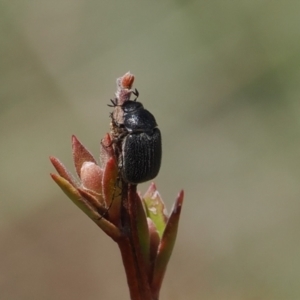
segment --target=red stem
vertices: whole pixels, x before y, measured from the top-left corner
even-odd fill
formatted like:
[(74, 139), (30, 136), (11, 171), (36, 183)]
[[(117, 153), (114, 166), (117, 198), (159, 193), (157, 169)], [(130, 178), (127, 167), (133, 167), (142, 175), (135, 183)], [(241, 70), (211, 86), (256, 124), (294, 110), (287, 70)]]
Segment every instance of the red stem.
[(136, 221), (137, 220), (136, 197), (136, 185), (128, 185), (124, 184), (123, 189), (122, 202), (123, 206), (122, 217), (122, 230), (123, 236), (118, 242), (121, 253), (131, 297), (131, 300), (153, 300), (150, 288), (146, 265), (141, 252)]

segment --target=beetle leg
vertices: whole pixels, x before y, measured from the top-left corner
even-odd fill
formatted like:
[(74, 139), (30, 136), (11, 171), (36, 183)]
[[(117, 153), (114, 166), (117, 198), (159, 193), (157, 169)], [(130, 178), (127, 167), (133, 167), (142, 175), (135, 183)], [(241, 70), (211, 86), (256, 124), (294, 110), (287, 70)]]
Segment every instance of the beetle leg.
[[(119, 175), (116, 180), (113, 193), (111, 201), (109, 205), (106, 209), (105, 213), (104, 213), (96, 220), (100, 220), (107, 215), (114, 201), (115, 197), (117, 197), (121, 195), (122, 193), (122, 189), (120, 184), (121, 182)], [(121, 191), (119, 195), (116, 195), (116, 190), (117, 186)]]
[(112, 105), (110, 104), (107, 105), (110, 107), (114, 107), (118, 105), (117, 103), (117, 99), (112, 100), (114, 99), (110, 99), (111, 103), (112, 101)]
[(136, 89), (133, 91), (131, 92), (137, 97), (132, 101), (137, 101), (138, 97), (139, 97), (139, 93), (137, 89)]

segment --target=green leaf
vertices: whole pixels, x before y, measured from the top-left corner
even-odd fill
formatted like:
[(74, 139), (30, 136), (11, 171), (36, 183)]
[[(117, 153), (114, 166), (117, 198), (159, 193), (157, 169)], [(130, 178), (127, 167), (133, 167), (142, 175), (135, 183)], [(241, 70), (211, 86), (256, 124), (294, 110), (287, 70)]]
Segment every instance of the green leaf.
[(166, 226), (167, 218), (165, 205), (159, 193), (156, 188), (155, 184), (153, 183), (152, 182), (148, 190), (143, 197), (145, 205), (147, 217), (149, 217), (153, 222), (154, 223), (157, 230), (160, 238), (161, 238)]

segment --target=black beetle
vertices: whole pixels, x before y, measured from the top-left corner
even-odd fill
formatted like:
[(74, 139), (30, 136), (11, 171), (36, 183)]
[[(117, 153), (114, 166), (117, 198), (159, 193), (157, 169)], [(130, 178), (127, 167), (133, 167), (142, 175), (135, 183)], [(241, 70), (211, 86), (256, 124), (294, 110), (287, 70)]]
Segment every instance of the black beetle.
[(129, 100), (122, 105), (124, 112), (124, 127), (128, 133), (122, 141), (122, 159), (121, 172), (123, 180), (132, 184), (138, 184), (152, 179), (156, 177), (160, 169), (162, 153), (161, 134), (154, 117), (148, 110), (144, 109), (142, 103)]
[[(121, 143), (121, 152), (119, 156), (119, 165), (122, 179), (126, 182), (132, 184), (138, 184), (152, 179), (157, 176), (160, 168), (162, 155), (161, 134), (154, 117), (148, 110), (144, 109), (143, 104), (134, 100), (127, 100), (120, 106), (123, 111), (123, 121), (121, 124), (115, 123), (118, 127), (122, 128), (122, 132), (120, 135), (119, 139)], [(112, 102), (117, 106), (116, 103)]]

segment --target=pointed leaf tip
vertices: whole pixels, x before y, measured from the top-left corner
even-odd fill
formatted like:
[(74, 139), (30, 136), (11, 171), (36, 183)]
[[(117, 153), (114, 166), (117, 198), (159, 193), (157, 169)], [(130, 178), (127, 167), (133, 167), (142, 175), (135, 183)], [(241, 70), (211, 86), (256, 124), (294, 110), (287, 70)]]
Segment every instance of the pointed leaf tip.
[(73, 158), (77, 175), (80, 177), (80, 174), (81, 168), (84, 162), (92, 162), (96, 164), (98, 164), (93, 156), (83, 145), (76, 137), (75, 135), (72, 135), (72, 142)]
[(172, 212), (174, 214), (180, 214), (184, 198), (184, 192), (185, 191), (181, 190), (178, 195), (173, 207)]
[(153, 195), (157, 189), (156, 184), (153, 182), (151, 182), (149, 187), (145, 194), (146, 195)]
[(72, 175), (60, 161), (60, 160), (52, 156), (49, 157), (49, 158), (54, 167), (60, 176), (62, 177), (71, 183), (74, 187), (78, 186), (77, 182), (76, 181), (73, 177)]

